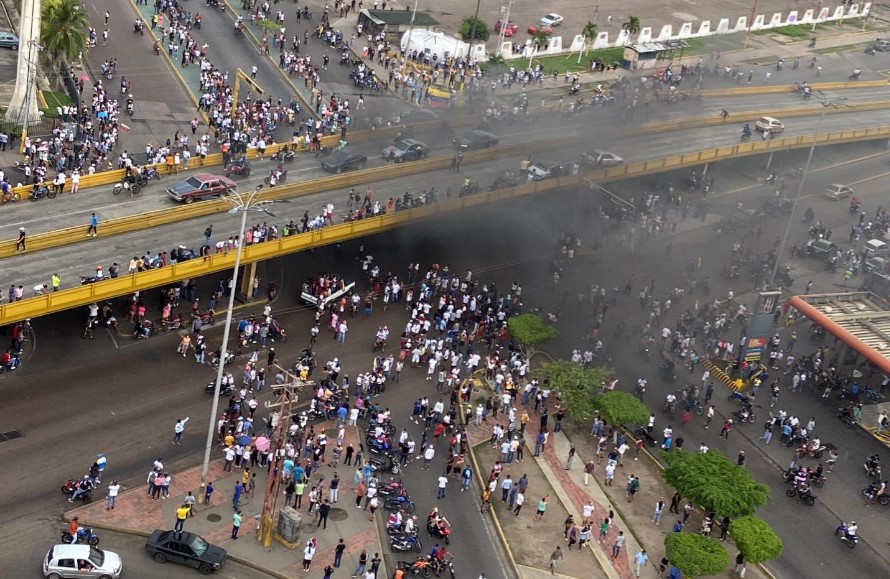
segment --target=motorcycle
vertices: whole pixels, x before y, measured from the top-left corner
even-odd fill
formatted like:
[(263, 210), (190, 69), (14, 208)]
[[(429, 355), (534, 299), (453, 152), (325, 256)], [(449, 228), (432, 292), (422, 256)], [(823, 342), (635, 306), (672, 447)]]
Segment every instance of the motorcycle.
[(861, 74), (861, 70), (859, 69), (854, 69), (852, 73), (848, 76), (848, 80), (858, 80)]
[(408, 551), (413, 550), (419, 554), (422, 550), (422, 544), (417, 535), (415, 534), (407, 534), (409, 535), (397, 536), (390, 536), (389, 539), (391, 549), (395, 551)]
[(272, 160), (282, 162), (292, 162), (296, 156), (294, 150), (289, 150), (286, 145), (273, 155), (271, 157)]
[(404, 492), (404, 486), (401, 480), (393, 481), (383, 486), (378, 488), (378, 494), (382, 496), (399, 495)]
[(247, 160), (242, 162), (237, 162), (229, 164), (227, 168), (225, 173), (226, 177), (230, 177), (232, 175), (248, 178), (251, 173), (250, 163)]
[(749, 406), (738, 411), (732, 412), (731, 417), (736, 423), (752, 423), (756, 422), (756, 418), (753, 411)]
[(140, 192), (142, 185), (140, 184), (138, 179), (132, 178), (128, 179), (126, 178), (114, 186), (112, 191), (113, 195), (119, 195), (122, 191), (127, 190), (133, 195), (137, 194)]
[[(226, 352), (225, 360), (223, 365), (229, 365), (233, 362), (235, 358), (235, 354), (231, 352)], [(219, 355), (215, 352), (211, 358), (211, 366), (214, 368), (218, 368), (220, 362)]]
[(87, 276), (78, 276), (81, 281), (81, 285), (89, 285), (97, 282), (106, 279), (105, 276), (101, 277), (94, 275)]
[(835, 531), (835, 535), (839, 536), (839, 539), (843, 541), (850, 549), (854, 548), (858, 543), (858, 535), (849, 535), (847, 531), (847, 526), (846, 522), (842, 522), (841, 526)]
[(637, 428), (634, 432), (635, 437), (644, 439), (649, 446), (650, 447), (654, 447), (658, 444), (656, 440), (646, 428)]
[(427, 522), (427, 530), (430, 535), (434, 537), (443, 539), (446, 544), (450, 544), (450, 539), (451, 529), (449, 525), (440, 526), (436, 524), (432, 520)]
[(397, 461), (393, 460), (392, 455), (377, 456), (373, 456), (368, 457), (369, 464), (371, 465), (372, 471), (389, 471), (391, 474), (396, 475), (400, 473), (400, 467)]
[[(809, 482), (814, 486), (819, 487), (823, 487), (827, 479), (823, 476), (816, 477), (813, 473), (809, 473), (808, 478)], [(792, 484), (794, 480), (796, 475), (796, 471), (792, 469), (788, 469), (783, 472), (783, 478), (786, 483)]]
[(133, 338), (135, 340), (148, 338), (159, 333), (159, 328), (150, 320), (141, 320), (141, 322), (134, 327)]
[(861, 490), (863, 497), (867, 498), (872, 497), (872, 499), (884, 506), (890, 505), (890, 497), (886, 493), (875, 497), (875, 495), (879, 487), (876, 483), (866, 488)]
[(56, 192), (54, 188), (51, 188), (44, 184), (35, 184), (29, 194), (29, 200), (33, 202), (46, 197), (52, 199), (56, 197)]
[(790, 498), (796, 497), (798, 498), (798, 502), (802, 502), (808, 506), (813, 506), (815, 503), (815, 496), (810, 492), (802, 493), (795, 487), (786, 490), (785, 494)]
[[(82, 480), (68, 479), (61, 487), (61, 492), (70, 498), (78, 488), (83, 481)], [(84, 504), (88, 504), (92, 502), (92, 488), (79, 495), (77, 500), (81, 500)]]
[(848, 428), (852, 428), (856, 425), (856, 421), (852, 414), (845, 413), (841, 410), (837, 410), (837, 416)]
[[(98, 545), (100, 541), (99, 536), (89, 527), (78, 528), (76, 543), (80, 543), (85, 542), (94, 547)], [(67, 529), (63, 529), (60, 534), (60, 542), (66, 544), (71, 544), (72, 536)]]
[[(286, 183), (287, 174), (287, 170), (277, 172), (276, 179), (276, 184)], [(272, 176), (271, 174), (265, 178), (264, 181), (265, 184), (271, 186), (272, 184)]]
[(208, 325), (213, 325), (215, 322), (215, 312), (212, 310), (208, 310), (200, 314), (193, 313), (192, 316), (195, 317), (200, 318), (203, 324)]
[(416, 561), (397, 561), (397, 568), (402, 570), (405, 575), (419, 575), (425, 578), (431, 577), (433, 570), (431, 563), (425, 558), (420, 558)]
[(743, 129), (741, 135), (741, 141), (743, 142), (750, 139), (752, 135), (752, 133), (750, 129)]
[(872, 478), (874, 481), (879, 483), (881, 481), (882, 469), (880, 464), (873, 465), (866, 462), (864, 465), (866, 476)]
[(750, 405), (753, 403), (753, 399), (749, 395), (742, 393), (738, 392), (734, 392), (728, 396), (728, 401), (738, 401), (745, 405)]
[(383, 505), (386, 510), (404, 510), (409, 513), (413, 513), (416, 509), (415, 504), (405, 493), (400, 495), (386, 498)]
[[(227, 396), (231, 395), (234, 390), (232, 385), (228, 383), (220, 385), (220, 389), (219, 396)], [(216, 382), (211, 380), (205, 387), (205, 393), (212, 395), (215, 391), (216, 387)]]
[(170, 319), (162, 321), (162, 326), (164, 331), (167, 332), (177, 330), (183, 327), (183, 320), (181, 314), (177, 314)]

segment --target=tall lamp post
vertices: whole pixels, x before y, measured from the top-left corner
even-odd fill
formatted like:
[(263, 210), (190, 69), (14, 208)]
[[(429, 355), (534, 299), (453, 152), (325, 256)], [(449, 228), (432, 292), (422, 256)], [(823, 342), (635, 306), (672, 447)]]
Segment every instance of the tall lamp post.
[(817, 92), (816, 100), (823, 108), (816, 125), (815, 132), (801, 178), (794, 196), (791, 209), (781, 241), (778, 247), (774, 266), (768, 281), (775, 284), (780, 265), (780, 258), (784, 253), (789, 236), (791, 227), (794, 222), (798, 207), (800, 197), (806, 182), (818, 139), (822, 123), (828, 108), (837, 108), (847, 99), (843, 97), (835, 99), (831, 99), (821, 91)]
[[(207, 484), (210, 458), (216, 431), (216, 419), (221, 383), (223, 377), (228, 344), (233, 315), (235, 296), (235, 285), (233, 282), (229, 297), (228, 309), (226, 317), (213, 398), (201, 475), (201, 490), (197, 499), (203, 503), (204, 499), (204, 490)], [(275, 216), (265, 208), (275, 202), (271, 201), (262, 201), (258, 198), (263, 185), (259, 184), (254, 190), (248, 193), (233, 193), (224, 198), (234, 206), (227, 212), (233, 214), (241, 212), (241, 220), (233, 274), (233, 280), (237, 278), (240, 267), (248, 212), (259, 211)]]

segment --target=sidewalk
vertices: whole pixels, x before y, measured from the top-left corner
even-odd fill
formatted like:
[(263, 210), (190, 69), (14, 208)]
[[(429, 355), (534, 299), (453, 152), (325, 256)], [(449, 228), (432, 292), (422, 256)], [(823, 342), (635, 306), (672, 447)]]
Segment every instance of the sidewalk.
[[(530, 417), (525, 434), (525, 453), (523, 461), (505, 464), (501, 480), (509, 473), (516, 480), (524, 474), (529, 478), (529, 488), (520, 516), (516, 517), (501, 500), (500, 486), (492, 496), (493, 509), (502, 537), (523, 578), (549, 575), (549, 555), (557, 544), (563, 543), (563, 523), (570, 513), (580, 524), (584, 503), (594, 502), (591, 550), (582, 553), (564, 551), (564, 559), (558, 568), (563, 574), (574, 577), (605, 577), (609, 579), (632, 579), (634, 575), (633, 557), (642, 549), (646, 549), (655, 571), (664, 555), (664, 540), (676, 521), (675, 515), (665, 511), (659, 526), (653, 523), (654, 506), (658, 500), (664, 500), (667, 507), (675, 491), (663, 481), (661, 468), (647, 452), (634, 461), (632, 448), (627, 452), (611, 486), (603, 485), (605, 460), (596, 461), (596, 469), (588, 485), (584, 485), (584, 464), (595, 455), (594, 442), (587, 426), (565, 421), (561, 432), (552, 432), (540, 457), (533, 457), (534, 441), (540, 429), (539, 416), (529, 407), (517, 406), (517, 415), (528, 409)], [(506, 427), (506, 419), (501, 413), (496, 420), (491, 416), (479, 427), (472, 423), (467, 426), (470, 443), (477, 460), (480, 477), (485, 481), (492, 464), (501, 458), (499, 449), (488, 444), (492, 427), (499, 422)], [(611, 511), (615, 514), (604, 543), (596, 543), (599, 524)], [(551, 500), (543, 520), (536, 522), (531, 521), (540, 498), (549, 494)], [(697, 508), (684, 528), (684, 532), (699, 532), (704, 513)], [(626, 489), (629, 474), (635, 474), (642, 483), (632, 502), (628, 500)], [(771, 579), (772, 575), (761, 566), (748, 565), (746, 578)], [(625, 546), (617, 558), (612, 558), (612, 548), (619, 530), (627, 536)], [(572, 439), (576, 442), (576, 454), (571, 469), (564, 468)], [(726, 548), (733, 562), (737, 552), (729, 541)], [(595, 561), (600, 570), (593, 574), (590, 565)], [(719, 524), (714, 526), (713, 537), (719, 538)]]
[[(256, 496), (242, 498), (240, 505), (243, 518), (238, 540), (231, 539), (232, 497), (234, 486), (241, 476), (241, 469), (235, 468), (229, 473), (223, 471), (223, 458), (211, 461), (208, 478), (215, 488), (210, 505), (196, 504), (195, 515), (186, 521), (184, 530), (199, 534), (209, 542), (226, 549), (232, 559), (275, 577), (288, 578), (298, 576), (321, 577), (325, 566), (333, 563), (335, 546), (341, 537), (347, 546), (338, 574), (341, 578), (355, 569), (362, 548), (366, 548), (370, 559), (375, 552), (384, 555), (377, 526), (368, 519), (367, 512), (353, 508), (354, 495), (352, 491), (353, 467), (341, 465), (336, 469), (341, 478), (340, 499), (330, 511), (327, 530), (316, 528), (307, 512), (310, 485), (306, 490), (301, 511), (304, 517), (300, 540), (304, 544), (310, 537), (316, 537), (318, 545), (310, 573), (302, 573), (303, 546), (291, 549), (274, 539), (270, 548), (265, 548), (256, 538), (258, 519), (262, 510), (267, 474), (266, 470), (257, 466)], [(190, 489), (195, 496), (199, 494), (201, 466), (197, 466), (173, 475), (169, 500), (152, 501), (148, 494), (146, 485), (120, 492), (114, 510), (105, 510), (104, 489), (112, 480), (106, 477), (98, 490), (94, 492), (94, 502), (65, 512), (66, 521), (78, 515), (81, 525), (147, 536), (155, 529), (173, 529), (176, 520), (175, 512)], [(324, 429), (331, 441), (336, 441), (337, 431), (335, 422), (315, 424), (317, 433)], [(313, 485), (322, 477), (328, 482), (334, 471), (326, 465), (313, 472)], [(358, 438), (355, 427), (348, 427), (346, 441), (357, 445)], [(380, 578), (387, 576), (381, 565)], [(283, 506), (283, 494), (277, 504)], [(221, 452), (218, 446), (214, 454)]]

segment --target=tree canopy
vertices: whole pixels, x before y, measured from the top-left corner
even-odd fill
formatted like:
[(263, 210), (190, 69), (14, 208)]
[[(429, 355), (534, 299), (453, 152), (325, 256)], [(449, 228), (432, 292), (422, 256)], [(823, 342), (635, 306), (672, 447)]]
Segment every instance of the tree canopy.
[(692, 533), (670, 533), (665, 538), (666, 555), (670, 562), (684, 574), (690, 577), (710, 576), (719, 574), (728, 566), (730, 558), (728, 553), (719, 540), (710, 537)]
[(550, 386), (564, 406), (568, 413), (580, 419), (585, 419), (593, 415), (598, 409), (595, 401), (602, 387), (603, 382), (612, 375), (612, 370), (604, 367), (585, 368), (581, 365), (567, 360), (556, 360), (546, 366), (536, 370), (536, 375), (549, 381)]
[[(464, 41), (471, 42), (471, 35), (474, 35), (476, 41), (486, 42), (489, 39), (491, 31), (487, 22), (480, 18), (476, 18), (471, 16), (463, 20), (459, 30), (459, 34)], [(475, 23), (475, 32), (474, 29), (474, 21)]]
[(641, 26), (639, 17), (634, 16), (630, 16), (627, 21), (622, 24), (622, 28), (630, 34), (636, 34), (640, 32)]
[(543, 321), (541, 317), (536, 314), (529, 313), (508, 318), (508, 330), (513, 342), (521, 347), (525, 355), (530, 358), (537, 351), (538, 347), (554, 339), (558, 336), (558, 331), (554, 326)]
[(664, 474), (666, 481), (682, 495), (693, 502), (722, 515), (726, 515), (732, 518), (752, 514), (756, 508), (770, 501), (770, 488), (757, 482), (745, 468), (736, 465), (718, 451), (712, 451), (705, 453), (665, 452), (663, 456), (668, 466)]
[(649, 409), (633, 395), (627, 392), (613, 390), (595, 397), (592, 402), (594, 406), (605, 419), (611, 423), (632, 425), (637, 424), (646, 424), (649, 416)]
[(41, 24), (41, 42), (54, 62), (63, 59), (70, 61), (76, 60), (86, 47), (89, 19), (87, 14), (76, 0), (46, 0), (42, 3)]
[(783, 542), (766, 522), (752, 514), (730, 521), (730, 532), (736, 545), (744, 555), (746, 560), (751, 563), (760, 563), (779, 557), (783, 550)]

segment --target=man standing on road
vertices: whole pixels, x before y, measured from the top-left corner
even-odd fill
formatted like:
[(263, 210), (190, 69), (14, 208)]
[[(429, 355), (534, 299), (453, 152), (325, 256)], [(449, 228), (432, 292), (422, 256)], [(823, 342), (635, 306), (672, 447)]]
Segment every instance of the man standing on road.
[(636, 577), (640, 578), (642, 568), (644, 568), (649, 562), (647, 553), (645, 549), (643, 549), (635, 555), (635, 573)]
[(16, 252), (18, 252), (20, 247), (22, 252), (26, 252), (26, 232), (24, 227), (20, 227), (18, 239), (16, 245)]
[(449, 478), (443, 474), (438, 477), (438, 484), (437, 499), (441, 499), (445, 497), (447, 483)]
[(239, 532), (242, 520), (242, 514), (240, 510), (236, 510), (236, 511), (233, 515), (233, 525), (231, 535), (231, 539), (236, 540), (238, 539), (238, 532)]
[(189, 416), (181, 419), (177, 419), (177, 421), (174, 427), (174, 438), (172, 443), (175, 445), (181, 444), (181, 440), (182, 434), (189, 419)]
[(111, 510), (115, 508), (116, 498), (118, 495), (120, 489), (120, 485), (117, 480), (113, 480), (111, 484), (107, 487), (106, 504), (106, 510)]
[(550, 558), (550, 565), (551, 575), (555, 575), (555, 569), (559, 563), (562, 558), (563, 560), (563, 554), (560, 546), (556, 546), (555, 550), (551, 553)]

